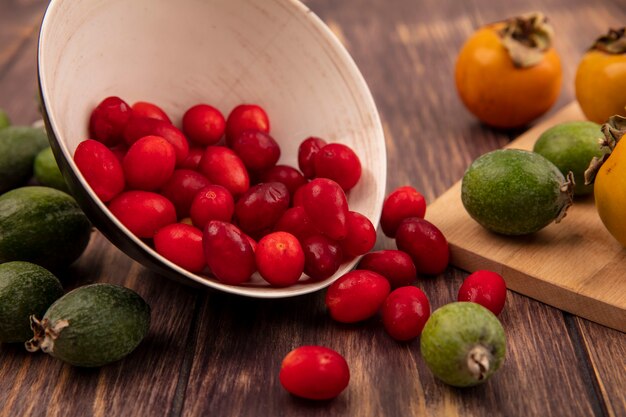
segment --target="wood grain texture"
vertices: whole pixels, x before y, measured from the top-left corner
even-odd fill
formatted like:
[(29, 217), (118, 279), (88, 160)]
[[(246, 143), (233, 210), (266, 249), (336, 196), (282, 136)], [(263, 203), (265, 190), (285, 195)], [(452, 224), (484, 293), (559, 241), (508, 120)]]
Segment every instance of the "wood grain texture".
[[(500, 272), (507, 282), (508, 288), (559, 308), (616, 329), (626, 333), (626, 252), (604, 227), (597, 213), (592, 196), (576, 199), (561, 222), (552, 224), (532, 235), (520, 237), (507, 237), (489, 232), (472, 219), (463, 206), (461, 199), (461, 182), (458, 182), (429, 206), (428, 219), (439, 227), (450, 243), (451, 262), (458, 267), (471, 272), (482, 269), (488, 269)], [(577, 103), (572, 103), (550, 118), (537, 125), (509, 144), (507, 148), (531, 150), (541, 133), (559, 123), (585, 119)]]
[[(116, 282), (137, 290), (153, 306), (153, 325), (149, 336), (134, 353), (120, 363), (94, 370), (74, 369), (42, 354), (29, 355), (16, 345), (0, 345), (0, 417), (57, 415), (68, 416), (249, 416), (405, 416), (409, 415), (448, 416), (625, 416), (624, 334), (567, 314), (514, 292), (507, 293), (507, 305), (501, 317), (508, 337), (507, 359), (502, 370), (486, 385), (466, 390), (453, 389), (435, 380), (419, 355), (419, 341), (399, 344), (388, 338), (378, 317), (358, 325), (346, 326), (331, 322), (324, 308), (324, 292), (286, 300), (254, 300), (185, 288), (141, 268), (96, 233), (85, 256), (63, 276), (68, 288), (92, 281)], [(573, 76), (577, 62), (590, 41), (608, 27), (626, 21), (622, 0), (602, 0), (591, 4), (582, 0), (443, 1), (375, 0), (310, 0), (305, 2), (331, 27), (351, 53), (372, 90), (385, 127), (389, 168), (387, 190), (410, 183), (424, 193), (430, 203), (457, 181), (474, 157), (507, 144), (522, 131), (495, 131), (475, 121), (458, 100), (451, 80), (455, 56), (464, 39), (480, 24), (539, 8), (552, 18), (560, 36), (556, 45), (562, 56), (564, 71), (563, 92), (556, 106), (544, 119), (573, 99)], [(0, 106), (8, 111), (16, 123), (30, 123), (38, 118), (35, 101), (36, 82), (34, 65), (37, 28), (47, 0), (4, 0), (0, 2)], [(309, 402), (292, 397), (279, 387), (278, 372), (281, 360), (290, 349), (303, 344), (324, 344), (344, 354), (352, 370), (348, 390), (331, 402)], [(433, 309), (453, 300), (466, 272), (451, 267), (439, 277), (420, 277), (417, 283), (429, 296)], [(394, 248), (394, 242), (379, 234), (378, 248)]]

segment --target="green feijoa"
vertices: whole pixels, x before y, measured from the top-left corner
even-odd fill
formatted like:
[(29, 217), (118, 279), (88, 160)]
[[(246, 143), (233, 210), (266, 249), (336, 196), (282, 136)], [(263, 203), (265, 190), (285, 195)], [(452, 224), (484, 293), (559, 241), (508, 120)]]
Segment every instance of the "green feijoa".
[(42, 316), (50, 305), (57, 299), (63, 295), (63, 288), (58, 279), (50, 272), (42, 267), (28, 262), (15, 261), (0, 264), (0, 342), (24, 342), (31, 338), (33, 333), (30, 327), (29, 320), (30, 315)]
[(585, 195), (593, 192), (593, 184), (585, 185), (584, 172), (589, 166), (590, 161), (595, 157), (600, 158), (605, 152), (599, 145), (598, 140), (603, 136), (600, 125), (589, 121), (577, 121), (558, 124), (543, 132), (534, 144), (533, 151), (542, 155), (555, 164), (565, 176), (570, 170), (574, 175), (575, 184), (574, 195)]
[(0, 129), (3, 129), (10, 126), (12, 124), (8, 115), (4, 110), (0, 109)]
[(150, 324), (150, 307), (137, 293), (125, 287), (108, 284), (94, 284), (78, 288), (66, 294), (50, 306), (41, 320), (31, 319), (34, 337), (26, 343), (26, 349), (32, 352), (40, 349), (54, 357), (76, 366), (87, 367), (102, 366), (119, 360), (133, 351), (147, 334)]
[(420, 340), (420, 347), (422, 356), (429, 368), (437, 378), (450, 385), (460, 387), (472, 386), (485, 382), (500, 368), (504, 361), (506, 349), (506, 337), (501, 323), (493, 313), (479, 304), (470, 302), (454, 302), (439, 308), (431, 316), (424, 327)]
[(69, 190), (62, 174), (58, 166), (53, 153), (51, 147), (47, 147), (38, 153), (34, 161), (34, 174), (35, 178), (39, 184), (60, 190), (69, 193)]
[(462, 180), (461, 195), (462, 203), (471, 217), (484, 227), (494, 232), (507, 235), (523, 235), (536, 232), (554, 221), (558, 222), (564, 217), (568, 207), (572, 204), (574, 182), (571, 173), (565, 178), (556, 166), (544, 157), (534, 152), (516, 149), (500, 149), (485, 154), (476, 159), (465, 172)]
[(32, 262), (51, 270), (68, 266), (82, 254), (89, 242), (91, 227), (89, 220), (73, 198), (64, 192), (49, 187), (33, 186), (26, 186), (9, 191), (0, 196), (0, 262), (5, 262), (18, 260)]
[(0, 193), (23, 185), (33, 176), (33, 164), (35, 156), (43, 149), (49, 145), (48, 139), (44, 129), (24, 126), (10, 126), (0, 130)]

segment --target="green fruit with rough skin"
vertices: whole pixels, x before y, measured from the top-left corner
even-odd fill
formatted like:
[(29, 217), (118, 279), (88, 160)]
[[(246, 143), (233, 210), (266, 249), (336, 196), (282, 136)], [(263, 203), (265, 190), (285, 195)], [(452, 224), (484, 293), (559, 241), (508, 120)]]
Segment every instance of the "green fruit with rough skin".
[(72, 197), (64, 192), (49, 187), (30, 186), (14, 189), (0, 196), (0, 263), (18, 260), (32, 262), (51, 270), (68, 266), (82, 254), (89, 242), (91, 227), (89, 220)]
[(10, 126), (11, 124), (10, 118), (8, 116), (6, 112), (1, 109), (0, 110), (0, 129), (3, 129)]
[(484, 383), (500, 368), (504, 361), (506, 350), (506, 337), (500, 321), (492, 312), (477, 303), (469, 302), (455, 302), (443, 306), (435, 311), (428, 320), (422, 332), (420, 340), (420, 347), (422, 356), (429, 368), (437, 378), (450, 385), (460, 387), (466, 387)]
[(0, 343), (26, 342), (32, 335), (29, 319), (30, 315), (42, 316), (51, 304), (64, 293), (61, 283), (51, 272), (37, 265), (27, 262), (16, 261), (0, 264)]
[(556, 166), (544, 157), (534, 152), (516, 149), (500, 149), (485, 154), (476, 159), (467, 170), (462, 178), (461, 196), (462, 202), (469, 215), (485, 228), (494, 232), (507, 235), (523, 235), (536, 232), (554, 221), (558, 223), (564, 217), (568, 207), (572, 204), (573, 192), (573, 175), (569, 174), (566, 179)]
[(69, 190), (62, 174), (58, 166), (53, 153), (51, 147), (47, 147), (38, 153), (34, 161), (34, 174), (35, 178), (41, 185), (57, 189), (69, 193)]
[(593, 157), (601, 158), (604, 152), (599, 145), (598, 139), (603, 137), (600, 125), (589, 121), (577, 121), (573, 122), (565, 122), (554, 126), (545, 131), (534, 144), (533, 151), (545, 157), (558, 167), (565, 176), (570, 170), (574, 175), (575, 182), (574, 195), (587, 195), (593, 191), (593, 185), (585, 185), (584, 173)]
[(34, 337), (26, 343), (26, 349), (32, 352), (40, 349), (54, 357), (76, 366), (87, 367), (102, 366), (120, 360), (134, 350), (147, 334), (150, 324), (150, 307), (136, 292), (121, 286), (109, 284), (94, 284), (78, 288), (66, 294), (51, 305), (41, 320), (31, 319)]
[(22, 126), (10, 126), (0, 130), (0, 193), (24, 185), (33, 176), (33, 163), (36, 156), (40, 151), (50, 145), (44, 129)]

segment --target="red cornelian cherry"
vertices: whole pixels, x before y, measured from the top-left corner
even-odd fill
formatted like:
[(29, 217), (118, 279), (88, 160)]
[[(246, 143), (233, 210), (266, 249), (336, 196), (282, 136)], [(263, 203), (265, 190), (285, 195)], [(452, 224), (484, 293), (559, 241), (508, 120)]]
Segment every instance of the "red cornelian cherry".
[(506, 284), (502, 276), (495, 272), (487, 270), (479, 270), (469, 275), (464, 281), (459, 290), (458, 297), (458, 301), (466, 301), (478, 303), (498, 316), (504, 307), (506, 299)]
[(415, 281), (417, 274), (415, 266), (410, 256), (405, 252), (398, 250), (382, 250), (365, 254), (357, 265), (357, 269), (364, 269), (379, 273), (386, 278), (390, 283), (392, 288), (395, 288), (409, 285)]
[(216, 184), (209, 184), (197, 192), (190, 207), (190, 216), (194, 225), (202, 229), (210, 220), (217, 220), (225, 222), (231, 222), (234, 212), (234, 201), (232, 196), (226, 188)]
[(306, 213), (316, 227), (325, 235), (334, 240), (340, 240), (345, 238), (348, 233), (347, 219), (348, 215), (348, 203), (344, 191), (337, 183), (332, 180), (324, 178), (317, 178), (302, 187), (302, 205)]
[(387, 196), (383, 204), (380, 223), (383, 231), (386, 236), (394, 238), (398, 227), (403, 220), (410, 217), (424, 218), (426, 209), (426, 203), (423, 195), (412, 187), (408, 186), (403, 186), (396, 189)]
[(189, 149), (188, 156), (181, 163), (177, 164), (177, 168), (185, 169), (198, 170), (199, 164), (203, 154), (204, 154), (204, 147), (192, 147)]
[(448, 243), (445, 237), (439, 229), (427, 220), (415, 217), (405, 219), (401, 222), (396, 233), (395, 239), (398, 249), (408, 253), (411, 257), (415, 265), (417, 272), (430, 275), (436, 275), (444, 272), (448, 264), (449, 258), (449, 252)]
[(152, 118), (143, 117), (132, 117), (128, 122), (124, 131), (124, 139), (126, 144), (130, 146), (142, 137), (153, 135), (162, 137), (171, 144), (174, 148), (176, 156), (176, 163), (181, 164), (187, 158), (189, 151), (189, 144), (183, 133), (173, 125), (165, 121)]
[(281, 154), (281, 150), (275, 139), (265, 132), (254, 130), (248, 130), (241, 133), (235, 138), (231, 144), (231, 148), (242, 160), (244, 164), (249, 171), (261, 172), (275, 166)]
[(176, 222), (176, 214), (174, 206), (168, 199), (157, 193), (145, 191), (133, 191), (124, 191), (109, 202), (108, 208), (116, 218), (134, 234), (141, 238), (152, 238), (157, 231), (165, 226)]
[(236, 153), (230, 149), (222, 146), (208, 146), (205, 150), (200, 162), (198, 169), (211, 183), (222, 185), (236, 198), (248, 190), (250, 183), (249, 175), (242, 161)]
[(255, 185), (248, 189), (239, 199), (235, 205), (235, 216), (236, 222), (242, 231), (255, 237), (266, 232), (271, 230), (289, 206), (289, 194), (285, 185), (278, 182), (272, 182)]
[(376, 229), (367, 217), (357, 212), (349, 211), (347, 217), (347, 235), (340, 243), (344, 257), (348, 259), (365, 254), (373, 248), (376, 242)]
[(263, 172), (260, 178), (261, 182), (282, 182), (287, 188), (291, 197), (293, 197), (297, 189), (306, 184), (307, 181), (299, 171), (293, 167), (286, 165), (276, 165), (271, 168)]
[(164, 185), (173, 174), (176, 162), (176, 157), (174, 147), (167, 141), (163, 138), (158, 136), (145, 136), (132, 144), (128, 150), (123, 160), (123, 167), (127, 185), (130, 189), (152, 191), (157, 189)]
[(341, 248), (338, 243), (322, 235), (314, 235), (307, 238), (301, 242), (305, 258), (304, 273), (315, 280), (323, 280), (333, 275), (339, 268), (343, 259)]
[(283, 231), (291, 233), (301, 241), (311, 236), (319, 234), (320, 232), (313, 224), (302, 206), (298, 206), (290, 208), (286, 211), (283, 214), (274, 226), (274, 231)]
[(332, 284), (327, 291), (325, 301), (331, 317), (335, 320), (344, 323), (353, 323), (365, 320), (375, 315), (379, 310), (388, 295), (390, 291), (390, 286), (388, 281), (381, 275), (371, 271), (361, 270), (355, 270), (345, 274)]
[(94, 139), (108, 146), (113, 146), (117, 144), (122, 140), (124, 130), (131, 117), (132, 113), (131, 107), (122, 99), (116, 96), (112, 96), (104, 99), (94, 108), (90, 116), (89, 125), (90, 136)]
[(315, 156), (319, 151), (323, 147), (327, 144), (323, 139), (316, 137), (309, 137), (299, 144), (298, 153), (298, 165), (305, 178), (310, 179), (315, 178), (315, 169), (314, 162)]
[(167, 114), (160, 107), (155, 104), (148, 102), (143, 101), (139, 101), (132, 105), (132, 113), (133, 117), (143, 117), (161, 120), (171, 124), (171, 120)]
[(391, 337), (399, 341), (405, 341), (413, 339), (420, 335), (430, 315), (430, 303), (425, 293), (419, 288), (412, 286), (404, 286), (396, 289), (389, 294), (382, 306), (381, 312), (384, 328)]
[(154, 243), (156, 251), (161, 255), (189, 272), (196, 273), (201, 272), (204, 268), (206, 264), (204, 254), (202, 240), (202, 233), (198, 228), (185, 224), (179, 223), (175, 223), (166, 226), (158, 230), (154, 236)]
[(212, 273), (218, 280), (226, 284), (235, 285), (241, 284), (249, 280), (256, 269), (255, 262), (255, 254), (247, 236), (233, 224), (215, 220), (209, 221), (204, 229), (203, 238), (203, 245), (206, 262)]
[(255, 130), (267, 133), (270, 131), (270, 123), (266, 112), (259, 106), (255, 104), (242, 104), (235, 107), (230, 113), (227, 118), (225, 132), (227, 145), (231, 146), (234, 140), (243, 132), (249, 130)]
[(108, 202), (124, 190), (125, 186), (125, 180), (122, 166), (114, 153), (102, 143), (94, 140), (89, 139), (79, 143), (74, 154), (74, 161), (82, 175), (98, 197), (104, 202)]
[(128, 146), (127, 146), (123, 143), (121, 143), (117, 145), (109, 148), (113, 153), (121, 164), (123, 164), (123, 160), (128, 150)]
[(200, 190), (211, 184), (204, 176), (196, 171), (188, 169), (176, 169), (167, 181), (161, 188), (160, 193), (171, 201), (176, 208), (177, 215), (179, 219), (189, 216), (191, 206), (194, 199)]
[(332, 179), (340, 185), (343, 189), (346, 192), (353, 188), (358, 182), (361, 176), (362, 170), (360, 160), (354, 151), (346, 145), (339, 143), (329, 143), (320, 149), (316, 154), (314, 158), (314, 168), (315, 176)]
[(198, 104), (190, 108), (184, 113), (182, 121), (182, 130), (190, 141), (197, 145), (202, 146), (214, 145), (220, 140), (224, 133), (226, 124), (225, 118), (219, 110), (212, 106), (205, 104)]
[(348, 365), (344, 358), (334, 350), (321, 346), (302, 346), (293, 350), (286, 355), (282, 362), (279, 374), (281, 385), (290, 393), (296, 396), (312, 400), (328, 400), (336, 397), (349, 385), (350, 373)]
[(300, 278), (304, 269), (304, 254), (301, 246), (296, 237), (286, 232), (273, 232), (264, 236), (258, 241), (255, 253), (256, 265), (261, 277), (273, 286), (282, 287), (295, 284)]

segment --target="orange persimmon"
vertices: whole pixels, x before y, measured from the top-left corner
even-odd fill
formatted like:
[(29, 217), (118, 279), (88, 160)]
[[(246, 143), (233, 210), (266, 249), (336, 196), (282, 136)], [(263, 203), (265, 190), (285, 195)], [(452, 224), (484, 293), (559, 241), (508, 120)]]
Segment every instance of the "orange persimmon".
[(460, 51), (456, 64), (455, 75), (456, 87), (461, 99), (468, 110), (484, 123), (499, 128), (511, 128), (523, 126), (545, 113), (554, 104), (560, 92), (562, 76), (560, 58), (552, 46), (552, 29), (543, 15), (537, 13), (485, 26), (476, 31), (467, 41)]

